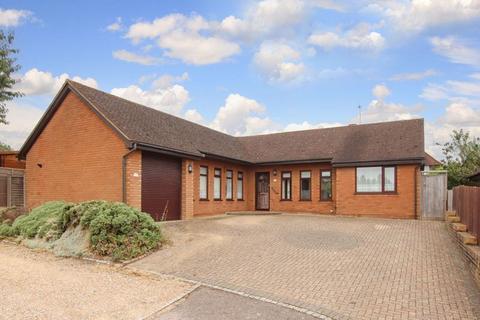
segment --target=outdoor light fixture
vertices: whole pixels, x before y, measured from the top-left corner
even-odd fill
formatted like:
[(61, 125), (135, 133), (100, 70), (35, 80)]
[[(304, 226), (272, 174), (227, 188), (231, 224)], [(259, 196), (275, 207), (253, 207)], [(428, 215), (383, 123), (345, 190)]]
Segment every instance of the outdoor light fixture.
[(192, 165), (190, 162), (188, 165), (188, 172), (191, 173), (192, 173), (193, 169)]
[(277, 175), (277, 171), (275, 168), (273, 171), (273, 175), (276, 176)]
[(41, 168), (44, 166), (40, 163), (37, 163), (37, 165), (40, 169)]

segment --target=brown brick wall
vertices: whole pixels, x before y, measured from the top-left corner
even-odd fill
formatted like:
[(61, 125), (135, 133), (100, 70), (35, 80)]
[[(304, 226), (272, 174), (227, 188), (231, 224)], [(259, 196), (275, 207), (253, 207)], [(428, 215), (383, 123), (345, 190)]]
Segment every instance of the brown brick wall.
[[(293, 213), (298, 212), (321, 213), (333, 213), (334, 205), (334, 201), (335, 193), (332, 194), (332, 201), (320, 201), (320, 171), (332, 169), (330, 164), (312, 164), (308, 165), (303, 165), (270, 166), (264, 167), (256, 167), (255, 172), (270, 172), (270, 210), (275, 211), (289, 212)], [(311, 201), (300, 201), (300, 171), (307, 171), (311, 171)], [(292, 201), (281, 201), (281, 175), (282, 171), (290, 171), (292, 174)], [(255, 194), (255, 185), (253, 182), (249, 191)], [(250, 205), (255, 209), (255, 198)], [(335, 184), (334, 177), (332, 177), (332, 183)], [(275, 177), (273, 171), (278, 171)], [(252, 181), (254, 181), (255, 175), (252, 175)]]
[(18, 159), (16, 154), (0, 154), (0, 167), (12, 168), (21, 169), (25, 169), (25, 161), (21, 160)]
[[(26, 174), (27, 206), (31, 208), (47, 201), (56, 200), (81, 201), (95, 199), (101, 199), (113, 201), (122, 201), (122, 157), (127, 151), (125, 144), (100, 118), (74, 94), (68, 93), (61, 105), (27, 154)], [(41, 169), (37, 164), (42, 165)]]
[[(247, 184), (251, 179), (247, 167), (227, 163), (218, 161), (203, 160), (201, 161), (194, 161), (192, 177), (193, 175), (193, 215), (207, 215), (222, 214), (228, 211), (237, 211), (252, 210), (248, 207), (249, 199), (254, 195), (247, 190)], [(208, 200), (199, 200), (199, 178), (200, 166), (209, 166), (208, 177)], [(213, 200), (214, 174), (214, 168), (218, 168), (222, 169), (222, 179), (221, 190), (222, 200)], [(233, 170), (233, 200), (226, 200), (226, 170)], [(236, 184), (238, 171), (242, 171), (244, 174), (244, 201), (237, 200), (237, 188)]]
[(131, 206), (141, 210), (141, 204), (142, 170), (142, 152), (138, 150), (129, 154), (126, 158), (126, 170), (125, 174), (126, 184), (126, 203)]
[[(293, 212), (332, 213), (334, 208), (334, 201), (320, 201), (320, 169), (329, 169), (330, 165), (319, 164), (311, 165), (301, 165), (256, 167), (248, 167), (217, 161), (194, 161), (192, 177), (193, 177), (193, 215), (203, 215), (222, 214), (227, 211), (255, 210), (255, 172), (270, 172), (270, 210), (274, 211)], [(300, 170), (312, 170), (312, 201), (299, 201), (300, 193)], [(292, 201), (280, 201), (281, 196), (280, 193), (281, 187), (281, 171), (292, 171)], [(199, 200), (199, 170), (201, 165), (208, 166), (209, 170), (208, 185), (209, 201)], [(214, 168), (222, 168), (222, 200), (213, 200), (213, 188)], [(234, 171), (233, 186), (234, 201), (225, 200), (226, 188), (226, 169), (230, 169)], [(240, 201), (236, 199), (236, 180), (238, 171), (244, 172), (244, 200)], [(182, 191), (182, 198), (185, 202), (185, 191)], [(277, 176), (273, 176), (273, 170), (277, 170)], [(181, 181), (184, 187), (185, 181)]]
[(355, 168), (336, 168), (336, 175), (337, 179), (336, 194), (337, 199), (336, 208), (336, 214), (353, 215), (359, 215), (404, 218), (415, 218), (415, 198), (419, 180), (417, 178), (417, 185), (415, 185), (415, 178), (418, 166), (414, 165), (399, 165), (397, 168), (397, 194), (389, 195), (385, 194), (371, 195), (363, 195), (355, 194)]
[[(181, 204), (181, 215), (182, 219), (189, 219), (193, 218), (194, 212), (194, 198), (195, 200), (194, 191), (194, 180), (197, 175), (198, 177), (198, 166), (194, 166), (194, 161), (184, 159), (182, 162), (182, 184), (181, 191), (182, 189)], [(188, 166), (192, 164), (192, 171), (190, 174), (188, 171)]]

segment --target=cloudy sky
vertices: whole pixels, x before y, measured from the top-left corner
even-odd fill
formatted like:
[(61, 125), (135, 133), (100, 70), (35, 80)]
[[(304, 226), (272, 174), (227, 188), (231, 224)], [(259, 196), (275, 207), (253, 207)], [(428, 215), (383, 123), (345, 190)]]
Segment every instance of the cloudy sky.
[(334, 126), (359, 122), (359, 105), (362, 123), (424, 117), (426, 122), (426, 149), (440, 158), (441, 151), (434, 143), (444, 143), (453, 129), (463, 128), (480, 137), (480, 0), (373, 0), (345, 1), (323, 0), (196, 1), (37, 1), (3, 1), (0, 5), (0, 28), (16, 33), (15, 45), (20, 51), (18, 61), (22, 68), (16, 76), (20, 81), (17, 87), (26, 96), (9, 103), (9, 125), (0, 125), (0, 140), (19, 148), (65, 79), (70, 78), (126, 98), (234, 135), (243, 135)]

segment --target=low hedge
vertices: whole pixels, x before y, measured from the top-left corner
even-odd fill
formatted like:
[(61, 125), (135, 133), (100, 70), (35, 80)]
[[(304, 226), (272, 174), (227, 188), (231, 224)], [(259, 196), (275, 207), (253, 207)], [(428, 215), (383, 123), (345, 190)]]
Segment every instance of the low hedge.
[(122, 260), (134, 258), (158, 247), (163, 240), (160, 228), (149, 215), (127, 205), (123, 203), (102, 201), (89, 201), (76, 204), (60, 201), (46, 203), (34, 209), (28, 214), (17, 218), (11, 226), (4, 224), (0, 224), (0, 236), (20, 236), (24, 238), (39, 238), (48, 241), (54, 241), (60, 238), (67, 229), (79, 226), (88, 231), (91, 251), (95, 254), (103, 256), (109, 256), (115, 260)]

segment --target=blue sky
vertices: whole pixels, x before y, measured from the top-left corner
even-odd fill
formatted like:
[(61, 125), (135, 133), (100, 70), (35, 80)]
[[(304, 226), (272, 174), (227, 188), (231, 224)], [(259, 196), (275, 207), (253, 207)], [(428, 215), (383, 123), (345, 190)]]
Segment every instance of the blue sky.
[(424, 117), (426, 122), (426, 148), (439, 157), (441, 149), (434, 144), (445, 142), (451, 130), (462, 128), (480, 136), (480, 0), (406, 1), (397, 0), (367, 1), (291, 0), (235, 1), (85, 1), (76, 3), (61, 1), (0, 1), (0, 28), (15, 32), (15, 46), (21, 50), (17, 60), (22, 67), (17, 76), (20, 81), (17, 86), (26, 96), (10, 103), (9, 126), (0, 126), (0, 140), (19, 148), (67, 76), (98, 88), (231, 134), (240, 135), (325, 127), (359, 122), (357, 106), (362, 105), (362, 123)]

